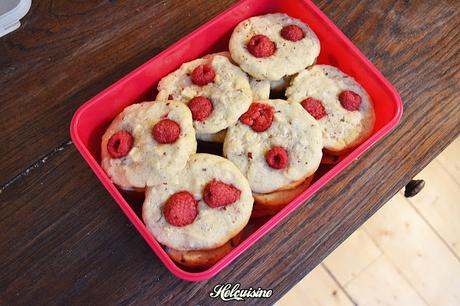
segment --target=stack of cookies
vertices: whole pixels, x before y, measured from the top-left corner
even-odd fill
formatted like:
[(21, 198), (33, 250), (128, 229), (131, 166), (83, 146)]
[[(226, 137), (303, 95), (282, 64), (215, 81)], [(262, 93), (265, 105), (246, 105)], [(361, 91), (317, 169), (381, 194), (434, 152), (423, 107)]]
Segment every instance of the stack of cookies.
[[(361, 143), (372, 133), (375, 119), (372, 102), (365, 90), (351, 77), (332, 66), (315, 64), (320, 51), (320, 42), (314, 32), (303, 22), (283, 14), (269, 14), (246, 19), (235, 27), (229, 43), (229, 51), (208, 55), (185, 64), (159, 81), (156, 101), (131, 105), (116, 117), (103, 136), (101, 148), (102, 166), (114, 184), (120, 188), (145, 194), (142, 215), (148, 229), (174, 261), (185, 267), (198, 270), (210, 267), (238, 244), (243, 230), (251, 217), (271, 216), (279, 211), (307, 188), (321, 163), (332, 163)], [(201, 153), (197, 153), (197, 140), (223, 144), (223, 156)]]

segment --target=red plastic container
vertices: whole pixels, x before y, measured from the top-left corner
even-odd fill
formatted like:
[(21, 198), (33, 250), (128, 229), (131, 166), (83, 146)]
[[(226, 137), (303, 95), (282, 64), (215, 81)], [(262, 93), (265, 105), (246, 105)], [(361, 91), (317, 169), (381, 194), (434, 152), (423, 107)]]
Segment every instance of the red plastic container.
[[(76, 147), (126, 215), (169, 270), (179, 278), (190, 281), (199, 281), (208, 279), (215, 275), (303, 203), (314, 193), (345, 168), (396, 126), (402, 115), (402, 105), (400, 97), (393, 87), (370, 62), (322, 12), (309, 0), (243, 0), (238, 3), (182, 39), (117, 82), (81, 106), (75, 114), (71, 123), (71, 137)], [(317, 62), (335, 66), (353, 77), (364, 86), (374, 101), (376, 116), (376, 123), (372, 136), (333, 167), (328, 169), (303, 193), (277, 214), (269, 219), (250, 224), (246, 237), (234, 250), (206, 271), (196, 272), (186, 271), (175, 264), (152, 235), (148, 231), (143, 223), (139, 212), (141, 203), (123, 195), (111, 182), (100, 166), (100, 143), (102, 135), (112, 119), (128, 105), (146, 100), (152, 100), (156, 93), (156, 85), (161, 78), (176, 69), (183, 63), (200, 57), (208, 53), (227, 50), (229, 38), (234, 27), (241, 21), (250, 17), (275, 12), (282, 12), (302, 20), (312, 28), (321, 41), (321, 53)]]

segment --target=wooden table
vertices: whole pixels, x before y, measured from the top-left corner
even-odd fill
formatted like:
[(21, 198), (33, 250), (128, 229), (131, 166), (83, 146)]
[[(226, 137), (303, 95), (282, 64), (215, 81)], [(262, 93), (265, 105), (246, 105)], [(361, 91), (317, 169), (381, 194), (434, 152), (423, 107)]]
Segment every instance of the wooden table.
[(240, 281), (242, 288), (253, 287), (273, 288), (272, 300), (251, 300), (256, 303), (273, 303), (302, 278), (390, 198), (460, 133), (459, 65), (460, 51), (460, 2), (453, 0), (425, 1), (374, 0), (315, 1), (319, 6), (371, 60), (398, 89), (404, 102), (404, 116), (398, 128), (319, 192), (293, 214), (209, 282), (189, 283), (177, 279), (166, 270), (98, 181), (69, 140), (69, 124), (74, 111), (88, 99), (236, 1), (210, 1), (204, 0), (176, 1), (93, 1), (35, 0), (20, 30), (0, 39), (0, 133), (2, 141), (0, 159), (1, 186), (0, 203), (0, 304), (114, 304), (207, 304), (220, 302), (209, 298), (210, 288), (219, 283)]

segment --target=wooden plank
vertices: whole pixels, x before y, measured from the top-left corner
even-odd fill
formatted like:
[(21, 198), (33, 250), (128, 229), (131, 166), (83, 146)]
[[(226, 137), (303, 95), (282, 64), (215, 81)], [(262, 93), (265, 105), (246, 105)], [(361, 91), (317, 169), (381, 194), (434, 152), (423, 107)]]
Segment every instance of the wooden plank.
[(353, 279), (380, 256), (382, 253), (363, 229), (358, 229), (323, 261), (324, 264), (342, 286), (344, 286)]
[(347, 296), (336, 281), (331, 277), (323, 266), (324, 265), (319, 265), (313, 270), (301, 281), (295, 286), (283, 297), (276, 303), (276, 306), (302, 306), (306, 305), (311, 306), (320, 306), (324, 305), (333, 306), (350, 306), (355, 305)]
[(436, 158), (444, 168), (460, 186), (460, 137), (458, 137)]
[(456, 255), (460, 258), (460, 187), (441, 165), (436, 159), (417, 175), (416, 178), (423, 178), (426, 182), (425, 188), (416, 196), (407, 200), (412, 203), (414, 207), (446, 242)]
[(427, 305), (417, 293), (388, 260), (385, 256), (381, 256), (349, 283), (345, 287), (346, 291), (358, 305), (374, 306), (399, 306), (403, 305), (418, 306)]
[(460, 262), (415, 210), (401, 195), (397, 195), (364, 225), (366, 230), (392, 263), (401, 273), (404, 277), (430, 305), (460, 305)]

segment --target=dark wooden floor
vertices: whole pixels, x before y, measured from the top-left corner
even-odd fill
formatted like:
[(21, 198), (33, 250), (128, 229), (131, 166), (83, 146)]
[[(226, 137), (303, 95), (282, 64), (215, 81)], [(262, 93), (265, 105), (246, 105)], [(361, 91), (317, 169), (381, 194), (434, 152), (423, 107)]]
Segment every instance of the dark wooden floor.
[(274, 289), (273, 303), (294, 285), (390, 198), (460, 133), (460, 2), (452, 0), (426, 1), (372, 0), (314, 1), (371, 60), (398, 89), (404, 102), (404, 115), (398, 128), (308, 201), (286, 220), (209, 282), (189, 283), (177, 279), (166, 270), (128, 221), (69, 141), (69, 124), (74, 111), (89, 98), (237, 1), (134, 1), (81, 1), (35, 0), (20, 30), (0, 39), (0, 186), (0, 304), (90, 304), (216, 303), (207, 296), (214, 285), (223, 282), (240, 282), (243, 287), (268, 287)]

